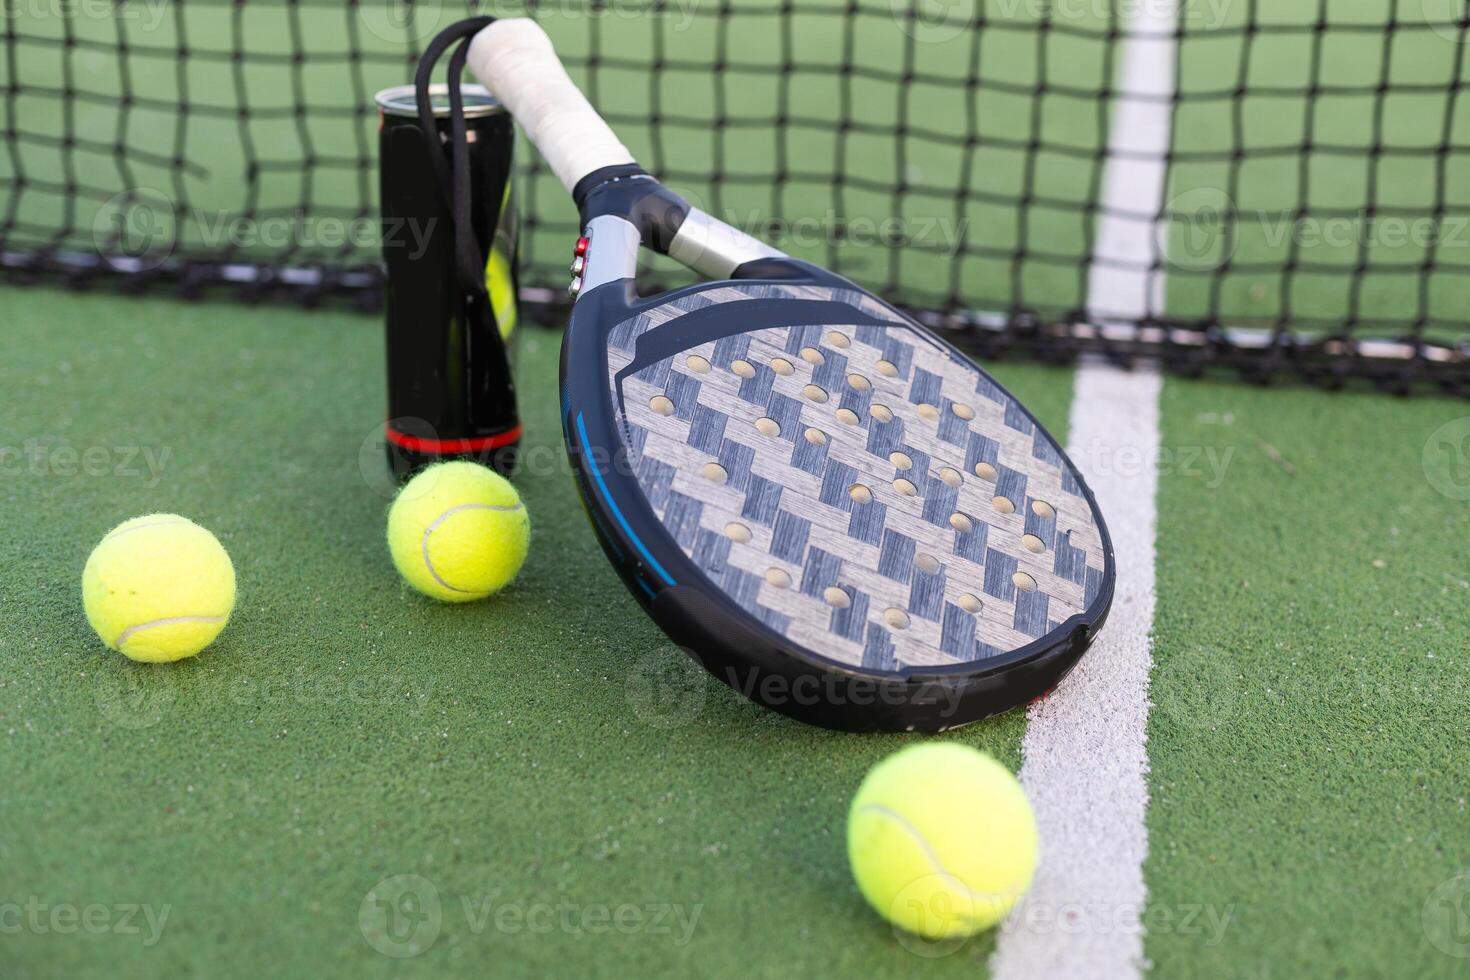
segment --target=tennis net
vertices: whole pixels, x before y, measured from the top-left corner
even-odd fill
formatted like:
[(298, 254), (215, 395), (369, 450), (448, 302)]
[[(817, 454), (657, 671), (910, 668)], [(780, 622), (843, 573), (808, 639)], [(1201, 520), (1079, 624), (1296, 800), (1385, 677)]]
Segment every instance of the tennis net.
[[(4, 0), (0, 37), (0, 265), (11, 282), (47, 278), (196, 294), (224, 285), (248, 299), (345, 300), (371, 310), (380, 302), (373, 91), (410, 80), (422, 44), (466, 13), (538, 17), (575, 75), (642, 163), (706, 210), (782, 248), (859, 280), (982, 356), (1155, 358), (1185, 374), (1224, 368), (1256, 381), (1289, 375), (1332, 386), (1363, 379), (1392, 390), (1470, 391), (1470, 102), (1463, 98), (1469, 33), (1463, 4), (1450, 0), (899, 0), (575, 0), (517, 5), (346, 0)], [(549, 323), (564, 314), (566, 265), (577, 216), (553, 179), (526, 145), (519, 154), (524, 303)], [(644, 274), (666, 286), (682, 273), (656, 262)]]

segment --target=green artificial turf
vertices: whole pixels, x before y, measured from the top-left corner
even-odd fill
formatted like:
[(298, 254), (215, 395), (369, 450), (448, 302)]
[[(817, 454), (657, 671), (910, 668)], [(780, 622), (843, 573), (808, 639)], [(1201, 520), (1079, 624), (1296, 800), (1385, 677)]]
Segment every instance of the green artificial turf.
[[(1465, 738), (1470, 622), (1469, 504), (1436, 487), (1432, 433), (1455, 418), (1470, 433), (1466, 403), (1169, 381), (1162, 402), (1164, 458), (1159, 499), (1158, 590), (1150, 730), (1149, 890), (1160, 917), (1146, 944), (1159, 977), (1463, 976), (1470, 947), (1455, 918), (1470, 888), (1454, 876), (1470, 868), (1470, 745)], [(1223, 932), (1182, 927), (1189, 908), (1229, 920)]]
[[(377, 320), (341, 314), (3, 289), (12, 354), (0, 368), (8, 408), (0, 422), (0, 563), (0, 862), (0, 968), (6, 976), (355, 975), (599, 973), (787, 975), (791, 973), (984, 974), (993, 935), (933, 960), (910, 953), (862, 903), (845, 868), (843, 810), (865, 769), (911, 736), (837, 736), (751, 706), (700, 672), (651, 628), (600, 556), (562, 460), (555, 399), (555, 333), (524, 333), (519, 374), (530, 448), (519, 484), (535, 522), (532, 554), (519, 582), (494, 601), (452, 608), (420, 598), (397, 581), (382, 540), (387, 487), (376, 436), (382, 401), (382, 349)], [(1437, 457), (1436, 429), (1468, 416), (1462, 403), (1168, 380), (1165, 386), (1151, 723), (1147, 953), (1161, 976), (1453, 975), (1462, 963), (1448, 914), (1470, 855), (1465, 786), (1466, 505)], [(80, 612), (79, 573), (89, 548), (117, 521), (154, 510), (180, 511), (217, 531), (240, 571), (240, 606), (219, 642), (192, 662), (138, 666), (100, 646)], [(413, 957), (384, 956), (371, 901), (405, 874), (438, 897), (437, 932), (388, 936), (391, 953), (434, 939)], [(997, 373), (1056, 430), (1065, 428), (1069, 373), (1002, 363)], [(115, 926), (131, 905), (167, 914), (157, 943), (139, 914), (122, 931), (56, 931), (50, 911), (98, 906)], [(984, 747), (1016, 767), (1024, 717), (1017, 711), (945, 737)]]
[[(381, 327), (376, 319), (329, 313), (6, 289), (0, 291), (9, 343), (0, 372), (0, 447), (12, 448), (0, 486), (0, 814), (0, 929), (8, 905), (169, 909), (161, 934), (54, 930), (43, 921), (0, 936), (0, 974), (13, 977), (160, 976), (618, 975), (975, 974), (993, 947), (988, 935), (933, 963), (910, 954), (862, 902), (845, 867), (844, 808), (868, 766), (916, 737), (839, 735), (804, 726), (748, 703), (700, 672), (646, 620), (599, 552), (562, 458), (556, 408), (556, 333), (526, 332), (518, 371), (530, 451), (519, 485), (533, 519), (533, 549), (520, 580), (494, 601), (451, 607), (422, 598), (400, 583), (384, 546), (385, 480), (376, 438), (384, 405)], [(178, 665), (137, 665), (101, 646), (82, 616), (78, 583), (87, 552), (118, 521), (152, 511), (178, 511), (215, 530), (237, 564), (240, 596), (234, 618), (213, 648)], [(438, 940), (420, 955), (400, 960), (374, 951), (358, 922), (363, 900), (381, 880), (421, 875), (440, 897)], [(1000, 376), (1051, 425), (1064, 430), (1071, 374), (1033, 366), (1001, 365)], [(1018, 765), (1021, 711), (948, 735)], [(574, 927), (534, 931), (514, 914), (567, 906)], [(624, 905), (640, 909), (631, 932), (591, 933)], [(690, 938), (651, 917), (670, 906), (696, 918)]]

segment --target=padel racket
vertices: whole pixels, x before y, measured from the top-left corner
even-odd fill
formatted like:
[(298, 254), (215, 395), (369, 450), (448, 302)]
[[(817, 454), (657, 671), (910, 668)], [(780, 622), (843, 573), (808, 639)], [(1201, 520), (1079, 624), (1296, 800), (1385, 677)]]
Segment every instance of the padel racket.
[[(802, 720), (843, 730), (942, 730), (1010, 708), (1046, 693), (1078, 660), (1108, 612), (1115, 574), (1111, 544), (1092, 495), (1058, 443), (1016, 399), (956, 349), (898, 310), (844, 278), (797, 260), (691, 206), (642, 170), (568, 77), (543, 30), (529, 19), (498, 20), (475, 35), (467, 57), (472, 72), (506, 105), (578, 204), (583, 227), (573, 266), (576, 299), (562, 349), (561, 390), (566, 442), (591, 522), (629, 589), (666, 634), (714, 674), (748, 697)], [(634, 280), (640, 246), (671, 256), (712, 281), (651, 296), (637, 296)]]

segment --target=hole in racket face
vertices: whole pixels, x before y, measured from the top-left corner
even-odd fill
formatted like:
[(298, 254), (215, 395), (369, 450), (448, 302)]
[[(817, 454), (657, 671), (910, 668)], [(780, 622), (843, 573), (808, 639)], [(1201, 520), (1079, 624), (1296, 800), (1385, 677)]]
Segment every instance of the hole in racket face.
[[(608, 369), (632, 476), (673, 546), (734, 606), (814, 655), (853, 668), (887, 672), (910, 667), (972, 666), (1055, 635), (1070, 618), (1089, 611), (1105, 585), (1104, 533), (1077, 476), (1051, 439), (1014, 400), (971, 363), (874, 300), (849, 290), (737, 282), (718, 285), (729, 314), (696, 328), (680, 319), (712, 304), (702, 293), (686, 294), (632, 317), (609, 332)], [(744, 298), (775, 298), (830, 299), (828, 322), (773, 327), (730, 325)]]

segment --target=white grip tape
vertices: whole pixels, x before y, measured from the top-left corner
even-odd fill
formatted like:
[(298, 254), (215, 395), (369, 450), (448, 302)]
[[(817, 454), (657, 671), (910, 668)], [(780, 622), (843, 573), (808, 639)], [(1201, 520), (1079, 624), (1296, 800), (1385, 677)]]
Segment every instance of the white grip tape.
[(513, 115), (569, 193), (582, 178), (601, 167), (634, 163), (633, 157), (568, 76), (543, 28), (528, 18), (497, 20), (473, 37), (467, 63), (475, 76)]

